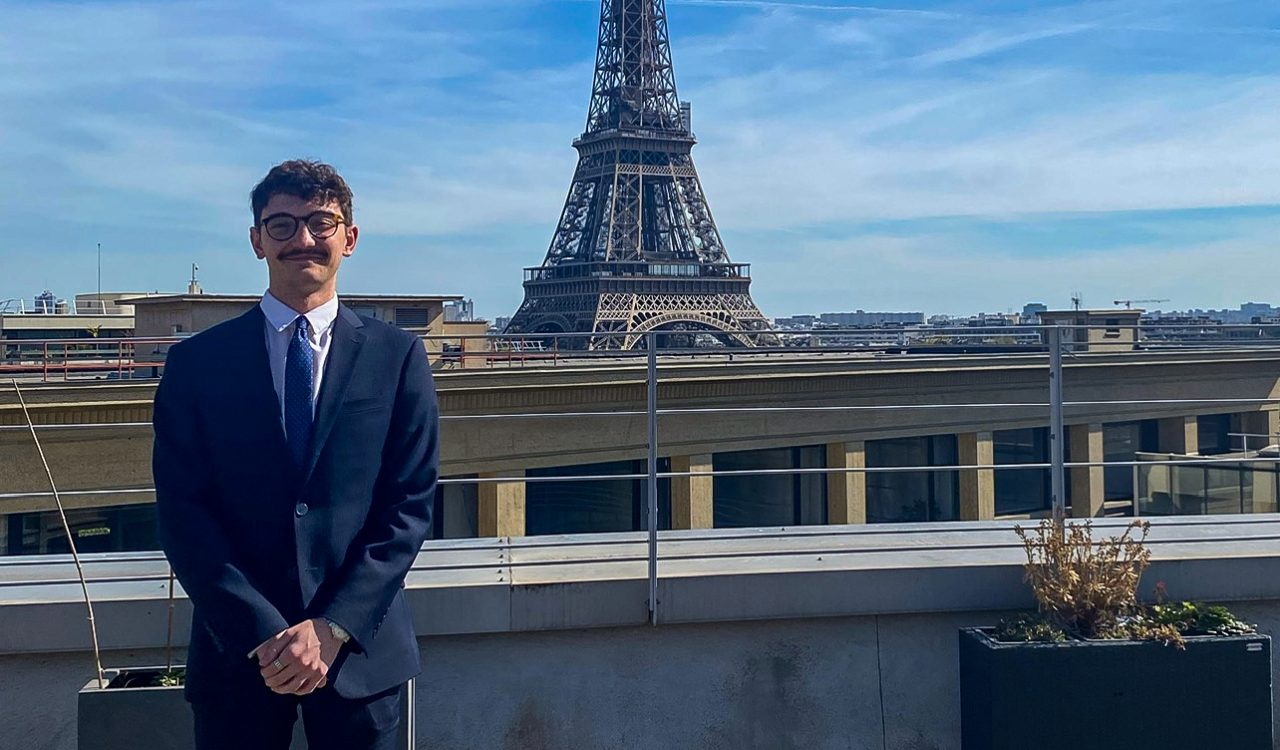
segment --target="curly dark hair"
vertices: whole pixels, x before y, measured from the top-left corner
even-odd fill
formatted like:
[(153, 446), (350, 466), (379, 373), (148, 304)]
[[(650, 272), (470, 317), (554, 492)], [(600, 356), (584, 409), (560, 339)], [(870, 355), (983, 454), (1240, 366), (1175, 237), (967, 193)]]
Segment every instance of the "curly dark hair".
[(254, 188), (251, 195), (251, 202), (255, 227), (260, 222), (262, 213), (272, 196), (279, 194), (290, 195), (306, 200), (316, 200), (322, 203), (337, 202), (345, 220), (350, 224), (353, 220), (352, 192), (344, 180), (331, 165), (312, 160), (289, 160), (275, 166), (268, 173)]

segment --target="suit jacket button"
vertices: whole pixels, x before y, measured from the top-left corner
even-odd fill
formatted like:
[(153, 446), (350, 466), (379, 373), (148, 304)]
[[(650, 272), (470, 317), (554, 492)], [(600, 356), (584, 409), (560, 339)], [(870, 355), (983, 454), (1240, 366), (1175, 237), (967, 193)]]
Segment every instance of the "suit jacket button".
[(299, 517), (305, 516), (309, 512), (309, 507), (305, 502), (301, 502), (296, 505), (295, 510), (296, 515)]

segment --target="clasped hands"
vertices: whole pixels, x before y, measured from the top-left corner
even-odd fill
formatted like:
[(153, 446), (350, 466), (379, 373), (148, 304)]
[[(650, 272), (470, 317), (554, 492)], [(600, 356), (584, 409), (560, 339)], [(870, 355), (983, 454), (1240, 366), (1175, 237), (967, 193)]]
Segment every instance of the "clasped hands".
[(275, 693), (283, 695), (307, 695), (327, 684), (327, 674), (343, 643), (333, 636), (331, 629), (323, 618), (313, 618), (290, 627), (264, 642), (254, 651), (264, 683)]

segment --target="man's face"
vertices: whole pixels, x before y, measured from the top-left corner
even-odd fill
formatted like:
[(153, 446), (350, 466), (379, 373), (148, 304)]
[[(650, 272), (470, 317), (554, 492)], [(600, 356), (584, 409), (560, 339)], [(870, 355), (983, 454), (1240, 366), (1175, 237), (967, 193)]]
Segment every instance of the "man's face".
[[(284, 194), (272, 195), (258, 219), (258, 224), (250, 229), (251, 243), (257, 257), (267, 262), (272, 290), (286, 291), (292, 295), (308, 295), (336, 285), (337, 272), (343, 259), (353, 254), (358, 236), (357, 226), (347, 224), (336, 201), (323, 204)], [(290, 223), (296, 224), (296, 230), (287, 235)], [(328, 237), (321, 236), (331, 231)]]

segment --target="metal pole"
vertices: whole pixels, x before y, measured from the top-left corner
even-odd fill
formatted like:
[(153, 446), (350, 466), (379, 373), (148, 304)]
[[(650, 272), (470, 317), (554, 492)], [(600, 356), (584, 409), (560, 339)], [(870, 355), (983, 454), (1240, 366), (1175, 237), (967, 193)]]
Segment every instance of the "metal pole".
[(656, 350), (657, 338), (656, 333), (650, 332), (646, 337), (646, 344), (648, 348), (647, 387), (648, 451), (647, 461), (648, 539), (649, 613), (651, 625), (658, 625), (657, 592), (657, 537), (658, 515), (657, 468), (657, 354)]
[(1135, 463), (1132, 467), (1132, 489), (1133, 493), (1132, 510), (1132, 515), (1136, 518), (1141, 516), (1140, 498), (1140, 483), (1139, 466)]
[(1202, 466), (1201, 489), (1201, 515), (1209, 515), (1209, 482), (1208, 465)]
[[(101, 244), (100, 241), (97, 245), (97, 288), (98, 302), (102, 304), (101, 292), (102, 294), (101, 283)], [(105, 310), (102, 311), (105, 315)]]
[(1050, 437), (1051, 469), (1051, 485), (1053, 516), (1055, 522), (1061, 522), (1065, 517), (1065, 480), (1064, 459), (1065, 449), (1063, 419), (1063, 375), (1061, 326), (1052, 326), (1047, 329), (1050, 358)]
[(416, 744), (416, 677), (411, 679), (401, 686), (400, 693), (401, 702), (400, 711), (401, 725), (399, 729), (397, 740), (397, 750), (413, 750)]

